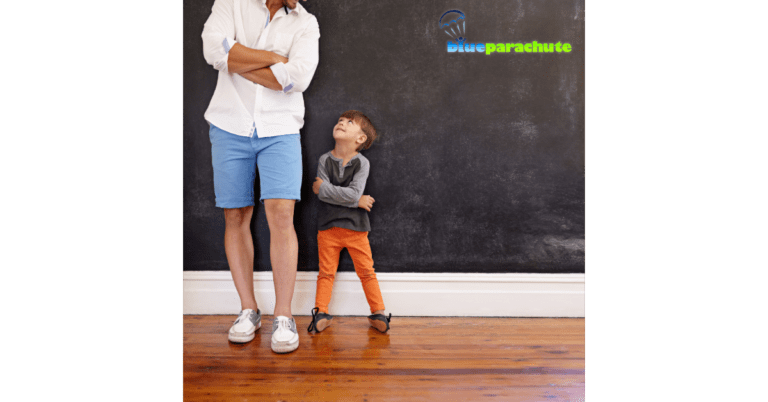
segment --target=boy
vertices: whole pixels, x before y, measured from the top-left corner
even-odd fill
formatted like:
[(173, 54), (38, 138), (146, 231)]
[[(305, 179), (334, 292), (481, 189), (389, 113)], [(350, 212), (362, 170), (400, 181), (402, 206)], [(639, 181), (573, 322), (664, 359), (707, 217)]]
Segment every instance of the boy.
[(369, 148), (377, 137), (375, 129), (369, 119), (362, 112), (351, 110), (342, 114), (333, 130), (335, 148), (319, 158), (318, 175), (313, 185), (313, 191), (322, 202), (318, 216), (319, 273), (318, 277), (315, 307), (312, 311), (313, 318), (308, 328), (309, 333), (315, 330), (319, 332), (330, 326), (333, 317), (327, 313), (335, 275), (338, 265), (340, 251), (346, 247), (353, 261), (356, 272), (361, 281), (372, 315), (368, 316), (369, 324), (382, 333), (388, 332), (391, 314), (386, 318), (381, 293), (374, 269), (368, 237), (370, 226), (368, 215), (375, 200), (371, 197), (363, 194), (369, 172), (369, 161), (358, 152)]

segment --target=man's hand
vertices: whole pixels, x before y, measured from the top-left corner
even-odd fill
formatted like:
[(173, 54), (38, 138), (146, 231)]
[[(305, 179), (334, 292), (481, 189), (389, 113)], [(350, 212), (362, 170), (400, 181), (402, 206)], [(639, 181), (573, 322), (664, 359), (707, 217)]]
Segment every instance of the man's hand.
[(320, 187), (323, 182), (322, 178), (316, 177), (316, 179), (314, 183), (313, 184), (313, 191), (315, 195), (319, 194)]
[(358, 207), (367, 210), (369, 213), (375, 201), (373, 197), (367, 195), (363, 195), (360, 199), (358, 203)]
[(289, 59), (288, 58), (275, 53), (274, 52), (275, 58), (275, 62), (271, 64), (284, 63), (288, 63)]
[(234, 43), (236, 44), (229, 50), (227, 63), (229, 72), (240, 74), (250, 71), (268, 67), (279, 62), (287, 63), (289, 59), (271, 51), (261, 50), (249, 48), (238, 43)]

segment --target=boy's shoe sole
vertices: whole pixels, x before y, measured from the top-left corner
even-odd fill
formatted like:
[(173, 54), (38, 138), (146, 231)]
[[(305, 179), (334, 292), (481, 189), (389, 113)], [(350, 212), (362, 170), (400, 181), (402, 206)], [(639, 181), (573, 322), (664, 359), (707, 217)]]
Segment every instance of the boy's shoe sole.
[(273, 340), (271, 343), (271, 347), (274, 353), (288, 353), (293, 351), (297, 349), (299, 344), (299, 338), (298, 334), (295, 334), (294, 338), (289, 341), (283, 342), (277, 342)]
[(316, 328), (317, 332), (320, 332), (329, 327), (332, 323), (333, 318), (329, 318), (331, 319), (322, 319), (317, 321)]
[(389, 329), (389, 323), (391, 319), (392, 313), (387, 317), (381, 314), (372, 315), (368, 316), (368, 320), (371, 326), (382, 333), (386, 333)]
[(229, 332), (228, 337), (229, 341), (236, 343), (245, 343), (249, 342), (255, 338), (255, 332), (260, 328), (261, 324), (260, 321), (253, 329), (253, 330), (246, 333)]
[(383, 333), (387, 331), (388, 329), (386, 323), (383, 322), (378, 320), (374, 320), (369, 318), (368, 320), (371, 326)]

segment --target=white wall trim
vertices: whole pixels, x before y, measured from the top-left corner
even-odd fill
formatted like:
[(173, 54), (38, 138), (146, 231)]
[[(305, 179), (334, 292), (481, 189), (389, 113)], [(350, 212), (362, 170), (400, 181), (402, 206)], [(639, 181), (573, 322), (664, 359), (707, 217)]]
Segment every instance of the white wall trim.
[[(421, 273), (376, 273), (387, 311), (395, 316), (464, 316), (505, 317), (584, 317), (585, 274), (529, 274)], [(240, 309), (239, 299), (229, 271), (184, 271), (184, 314), (237, 314)], [(371, 314), (359, 280), (354, 272), (339, 272), (336, 276), (329, 312), (334, 315), (361, 316)], [(292, 305), (292, 314), (297, 315), (309, 315), (314, 305), (317, 271), (311, 272), (298, 272)], [(273, 315), (275, 299), (272, 272), (254, 272), (254, 288), (257, 302), (263, 314)]]

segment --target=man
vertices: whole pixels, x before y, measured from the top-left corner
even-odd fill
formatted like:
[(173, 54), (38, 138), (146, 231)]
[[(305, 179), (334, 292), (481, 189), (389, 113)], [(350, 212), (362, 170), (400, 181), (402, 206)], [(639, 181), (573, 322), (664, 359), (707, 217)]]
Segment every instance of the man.
[(261, 316), (254, 296), (253, 281), (254, 248), (250, 230), (250, 223), (255, 202), (253, 189), (257, 164), (260, 177), (260, 200), (264, 205), (270, 233), (270, 254), (276, 298), (271, 349), (278, 353), (288, 353), (298, 348), (298, 333), (290, 309), (297, 271), (298, 245), (293, 219), (295, 202), (300, 200), (302, 165), (299, 129), (303, 126), (304, 106), (302, 93), (309, 85), (318, 63), (319, 26), (316, 19), (294, 0), (215, 0), (202, 34), (204, 55), (207, 62), (219, 71), (216, 89), (205, 115), (210, 125), (216, 206), (225, 209), (225, 252), (241, 303), (241, 313), (229, 331), (229, 341), (241, 343), (250, 342), (261, 325)]

